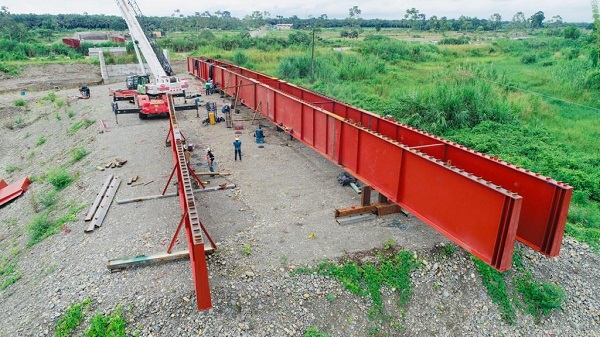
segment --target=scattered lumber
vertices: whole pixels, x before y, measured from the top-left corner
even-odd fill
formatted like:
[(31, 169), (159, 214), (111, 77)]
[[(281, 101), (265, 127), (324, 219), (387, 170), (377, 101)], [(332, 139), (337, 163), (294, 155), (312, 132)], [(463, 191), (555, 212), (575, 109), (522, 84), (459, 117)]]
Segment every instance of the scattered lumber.
[(140, 176), (136, 175), (132, 177), (128, 180), (127, 185), (131, 185), (132, 183), (137, 181), (140, 178), (138, 177)]
[(105, 164), (105, 168), (112, 168), (121, 167), (127, 163), (127, 160), (123, 159), (116, 158), (116, 159)]
[(92, 220), (94, 214), (97, 210), (103, 198), (110, 183), (114, 177), (114, 175), (110, 174), (106, 179), (99, 192), (98, 192), (96, 197), (88, 212), (85, 217), (85, 221), (89, 221)]
[(90, 223), (84, 232), (89, 233), (93, 231), (97, 227), (102, 226), (103, 221), (115, 195), (118, 188), (120, 186), (121, 180), (118, 176), (114, 176), (108, 185), (103, 194), (101, 198), (102, 199), (99, 205), (95, 211), (92, 218)]

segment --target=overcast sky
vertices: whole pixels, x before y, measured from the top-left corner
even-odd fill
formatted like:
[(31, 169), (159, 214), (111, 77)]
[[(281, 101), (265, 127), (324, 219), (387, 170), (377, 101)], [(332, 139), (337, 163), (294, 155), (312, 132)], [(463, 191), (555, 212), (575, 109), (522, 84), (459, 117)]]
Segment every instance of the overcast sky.
[[(294, 15), (303, 18), (325, 14), (330, 18), (348, 18), (348, 9), (356, 5), (362, 10), (362, 18), (402, 19), (407, 9), (414, 7), (429, 18), (431, 16), (457, 18), (461, 15), (486, 19), (495, 13), (499, 13), (504, 21), (510, 21), (516, 12), (522, 11), (527, 18), (539, 11), (543, 11), (547, 21), (558, 14), (567, 22), (593, 22), (590, 0), (532, 0), (528, 1), (508, 0), (430, 0), (426, 1), (386, 0), (367, 1), (363, 0), (280, 0), (276, 1), (268, 0), (259, 1), (237, 0), (220, 1), (210, 0), (136, 0), (144, 16), (170, 16), (176, 10), (187, 16), (199, 12), (229, 11), (235, 17), (241, 18), (254, 11), (268, 11), (273, 18), (279, 15), (286, 17)], [(120, 15), (117, 5), (115, 0), (24, 0), (16, 2), (12, 1), (0, 0), (0, 6), (7, 6), (10, 12), (16, 14), (28, 13), (45, 14), (58, 14), (63, 13)]]

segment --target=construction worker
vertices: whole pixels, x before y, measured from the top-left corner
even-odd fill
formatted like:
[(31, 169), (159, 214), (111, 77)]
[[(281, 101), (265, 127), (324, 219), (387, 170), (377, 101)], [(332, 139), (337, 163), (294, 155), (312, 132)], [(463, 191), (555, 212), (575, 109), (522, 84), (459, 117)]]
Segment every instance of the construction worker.
[(209, 169), (210, 172), (214, 172), (214, 161), (215, 157), (210, 148), (211, 147), (207, 147), (206, 150), (206, 158)]
[(210, 78), (205, 84), (205, 95), (210, 95), (211, 91), (212, 84), (212, 80)]
[(256, 143), (259, 144), (264, 143), (264, 134), (262, 129), (260, 125), (259, 125), (258, 129), (255, 132), (254, 136), (256, 139)]
[(238, 135), (237, 134), (233, 143), (234, 147), (234, 154), (235, 160), (236, 162), (239, 154), (239, 158), (241, 162), (242, 160), (242, 156), (241, 147), (242, 143)]

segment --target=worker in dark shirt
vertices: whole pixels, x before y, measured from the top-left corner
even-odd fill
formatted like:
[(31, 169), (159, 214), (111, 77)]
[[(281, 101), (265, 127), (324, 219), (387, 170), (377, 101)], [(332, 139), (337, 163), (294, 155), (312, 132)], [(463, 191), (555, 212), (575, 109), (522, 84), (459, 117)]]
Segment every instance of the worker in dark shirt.
[(257, 130), (256, 130), (254, 135), (256, 139), (256, 143), (259, 144), (264, 143), (264, 134), (262, 129), (260, 125), (259, 126)]
[(236, 136), (234, 142), (233, 141), (234, 149), (234, 157), (236, 162), (239, 154), (239, 156), (240, 161), (242, 160), (242, 156), (241, 147), (242, 143), (239, 137), (240, 136)]

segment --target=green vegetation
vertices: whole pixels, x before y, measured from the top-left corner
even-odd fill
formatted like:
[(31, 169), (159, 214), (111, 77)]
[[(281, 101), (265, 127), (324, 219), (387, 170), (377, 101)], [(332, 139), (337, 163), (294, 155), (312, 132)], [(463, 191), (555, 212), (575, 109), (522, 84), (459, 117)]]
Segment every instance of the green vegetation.
[(56, 93), (53, 91), (51, 91), (45, 96), (41, 98), (41, 101), (49, 101), (54, 103), (56, 99)]
[[(89, 320), (89, 326), (85, 330), (82, 336), (89, 337), (127, 337), (127, 325), (121, 305), (118, 305), (114, 311), (108, 314), (95, 313)], [(91, 299), (85, 299), (84, 301), (71, 305), (63, 315), (59, 319), (55, 327), (55, 337), (64, 337), (71, 336), (74, 331), (81, 325), (93, 305)]]
[(243, 255), (248, 256), (252, 254), (252, 250), (251, 245), (246, 243), (243, 247), (242, 246), (241, 252)]
[(44, 144), (46, 141), (46, 137), (44, 136), (40, 136), (37, 140), (36, 142), (36, 146), (40, 146)]
[(12, 165), (9, 165), (5, 167), (5, 169), (6, 173), (10, 174), (14, 172), (20, 171), (21, 169), (20, 167)]
[(441, 255), (445, 257), (450, 257), (454, 255), (456, 251), (457, 247), (453, 244), (451, 243), (449, 244), (445, 244), (442, 249), (441, 251)]
[(504, 275), (475, 257), (472, 257), (476, 267), (482, 279), (482, 282), (493, 302), (498, 305), (502, 319), (511, 325), (516, 323), (516, 312), (512, 303), (510, 293), (506, 284)]
[(383, 248), (386, 250), (394, 248), (397, 244), (396, 240), (392, 238), (387, 238), (383, 243)]
[(58, 190), (62, 190), (71, 184), (75, 179), (72, 174), (67, 171), (65, 167), (60, 167), (55, 169), (49, 169), (46, 173), (46, 180)]
[(68, 109), (67, 112), (67, 116), (71, 119), (75, 116), (75, 112), (71, 109)]
[(84, 148), (82, 147), (78, 147), (74, 149), (73, 148), (72, 153), (73, 161), (78, 161), (82, 159), (90, 153)]
[(15, 258), (7, 258), (0, 256), (0, 291), (4, 290), (8, 287), (13, 284), (21, 278), (21, 272), (14, 268), (19, 261)]
[(67, 311), (60, 317), (56, 325), (55, 330), (54, 337), (66, 337), (70, 336), (72, 332), (76, 329), (83, 320), (92, 303), (90, 299), (86, 299), (80, 303), (75, 304), (68, 307)]
[(90, 327), (85, 332), (85, 337), (102, 337), (107, 336), (122, 337), (126, 337), (126, 322), (123, 316), (121, 306), (117, 306), (116, 310), (108, 315), (96, 314), (90, 319)]
[(73, 124), (69, 130), (67, 131), (67, 135), (71, 136), (72, 135), (76, 133), (79, 129), (84, 128), (84, 129), (89, 127), (90, 125), (94, 124), (95, 121), (90, 120), (88, 119), (84, 119)]
[(10, 130), (12, 130), (16, 128), (23, 127), (25, 126), (25, 121), (23, 117), (21, 116), (19, 116), (13, 119), (7, 119), (4, 123), (4, 127)]
[(56, 204), (58, 191), (54, 189), (53, 189), (49, 191), (41, 192), (35, 196), (38, 203), (42, 205), (45, 208), (50, 208)]
[(542, 315), (548, 315), (555, 309), (559, 309), (566, 298), (566, 295), (563, 289), (558, 285), (551, 283), (534, 280), (530, 272), (525, 272), (513, 280), (517, 291), (519, 294), (525, 306), (525, 311), (533, 316), (536, 322), (539, 323)]
[[(474, 257), (472, 258), (481, 277), (484, 285), (493, 302), (497, 304), (503, 320), (510, 324), (516, 324), (516, 311), (514, 307), (524, 308), (524, 311), (532, 315), (536, 323), (540, 323), (542, 315), (548, 315), (555, 309), (560, 309), (566, 297), (564, 290), (557, 284), (535, 280), (530, 271), (526, 270), (523, 264), (523, 259), (520, 250), (516, 249), (513, 257), (514, 271), (510, 272), (500, 273), (480, 260)], [(510, 291), (506, 281), (509, 277), (511, 275), (513, 291)]]
[(16, 100), (15, 99), (14, 105), (18, 107), (25, 107), (26, 105), (26, 101), (24, 99), (20, 98)]
[(32, 246), (40, 242), (44, 239), (60, 231), (67, 222), (74, 222), (78, 220), (76, 216), (85, 206), (85, 204), (75, 204), (74, 201), (66, 204), (63, 209), (68, 212), (54, 220), (51, 219), (51, 214), (55, 207), (49, 206), (43, 213), (35, 215), (34, 217), (27, 226), (29, 237), (28, 246)]
[(307, 328), (304, 334), (304, 337), (328, 337), (331, 335), (324, 333), (320, 332), (318, 327), (316, 326), (309, 326), (311, 327)]
[[(333, 277), (337, 279), (350, 291), (359, 296), (369, 296), (372, 302), (368, 315), (370, 320), (375, 324), (370, 328), (375, 331), (389, 327), (394, 316), (385, 312), (383, 304), (382, 287), (395, 291), (396, 302), (403, 317), (402, 307), (406, 305), (410, 299), (411, 294), (410, 273), (420, 265), (411, 252), (405, 251), (394, 252), (389, 250), (376, 254), (377, 262), (373, 263), (347, 260), (340, 265), (330, 261), (324, 261), (314, 268), (300, 270), (300, 272), (315, 272), (319, 274)], [(400, 329), (397, 325), (393, 330)]]

